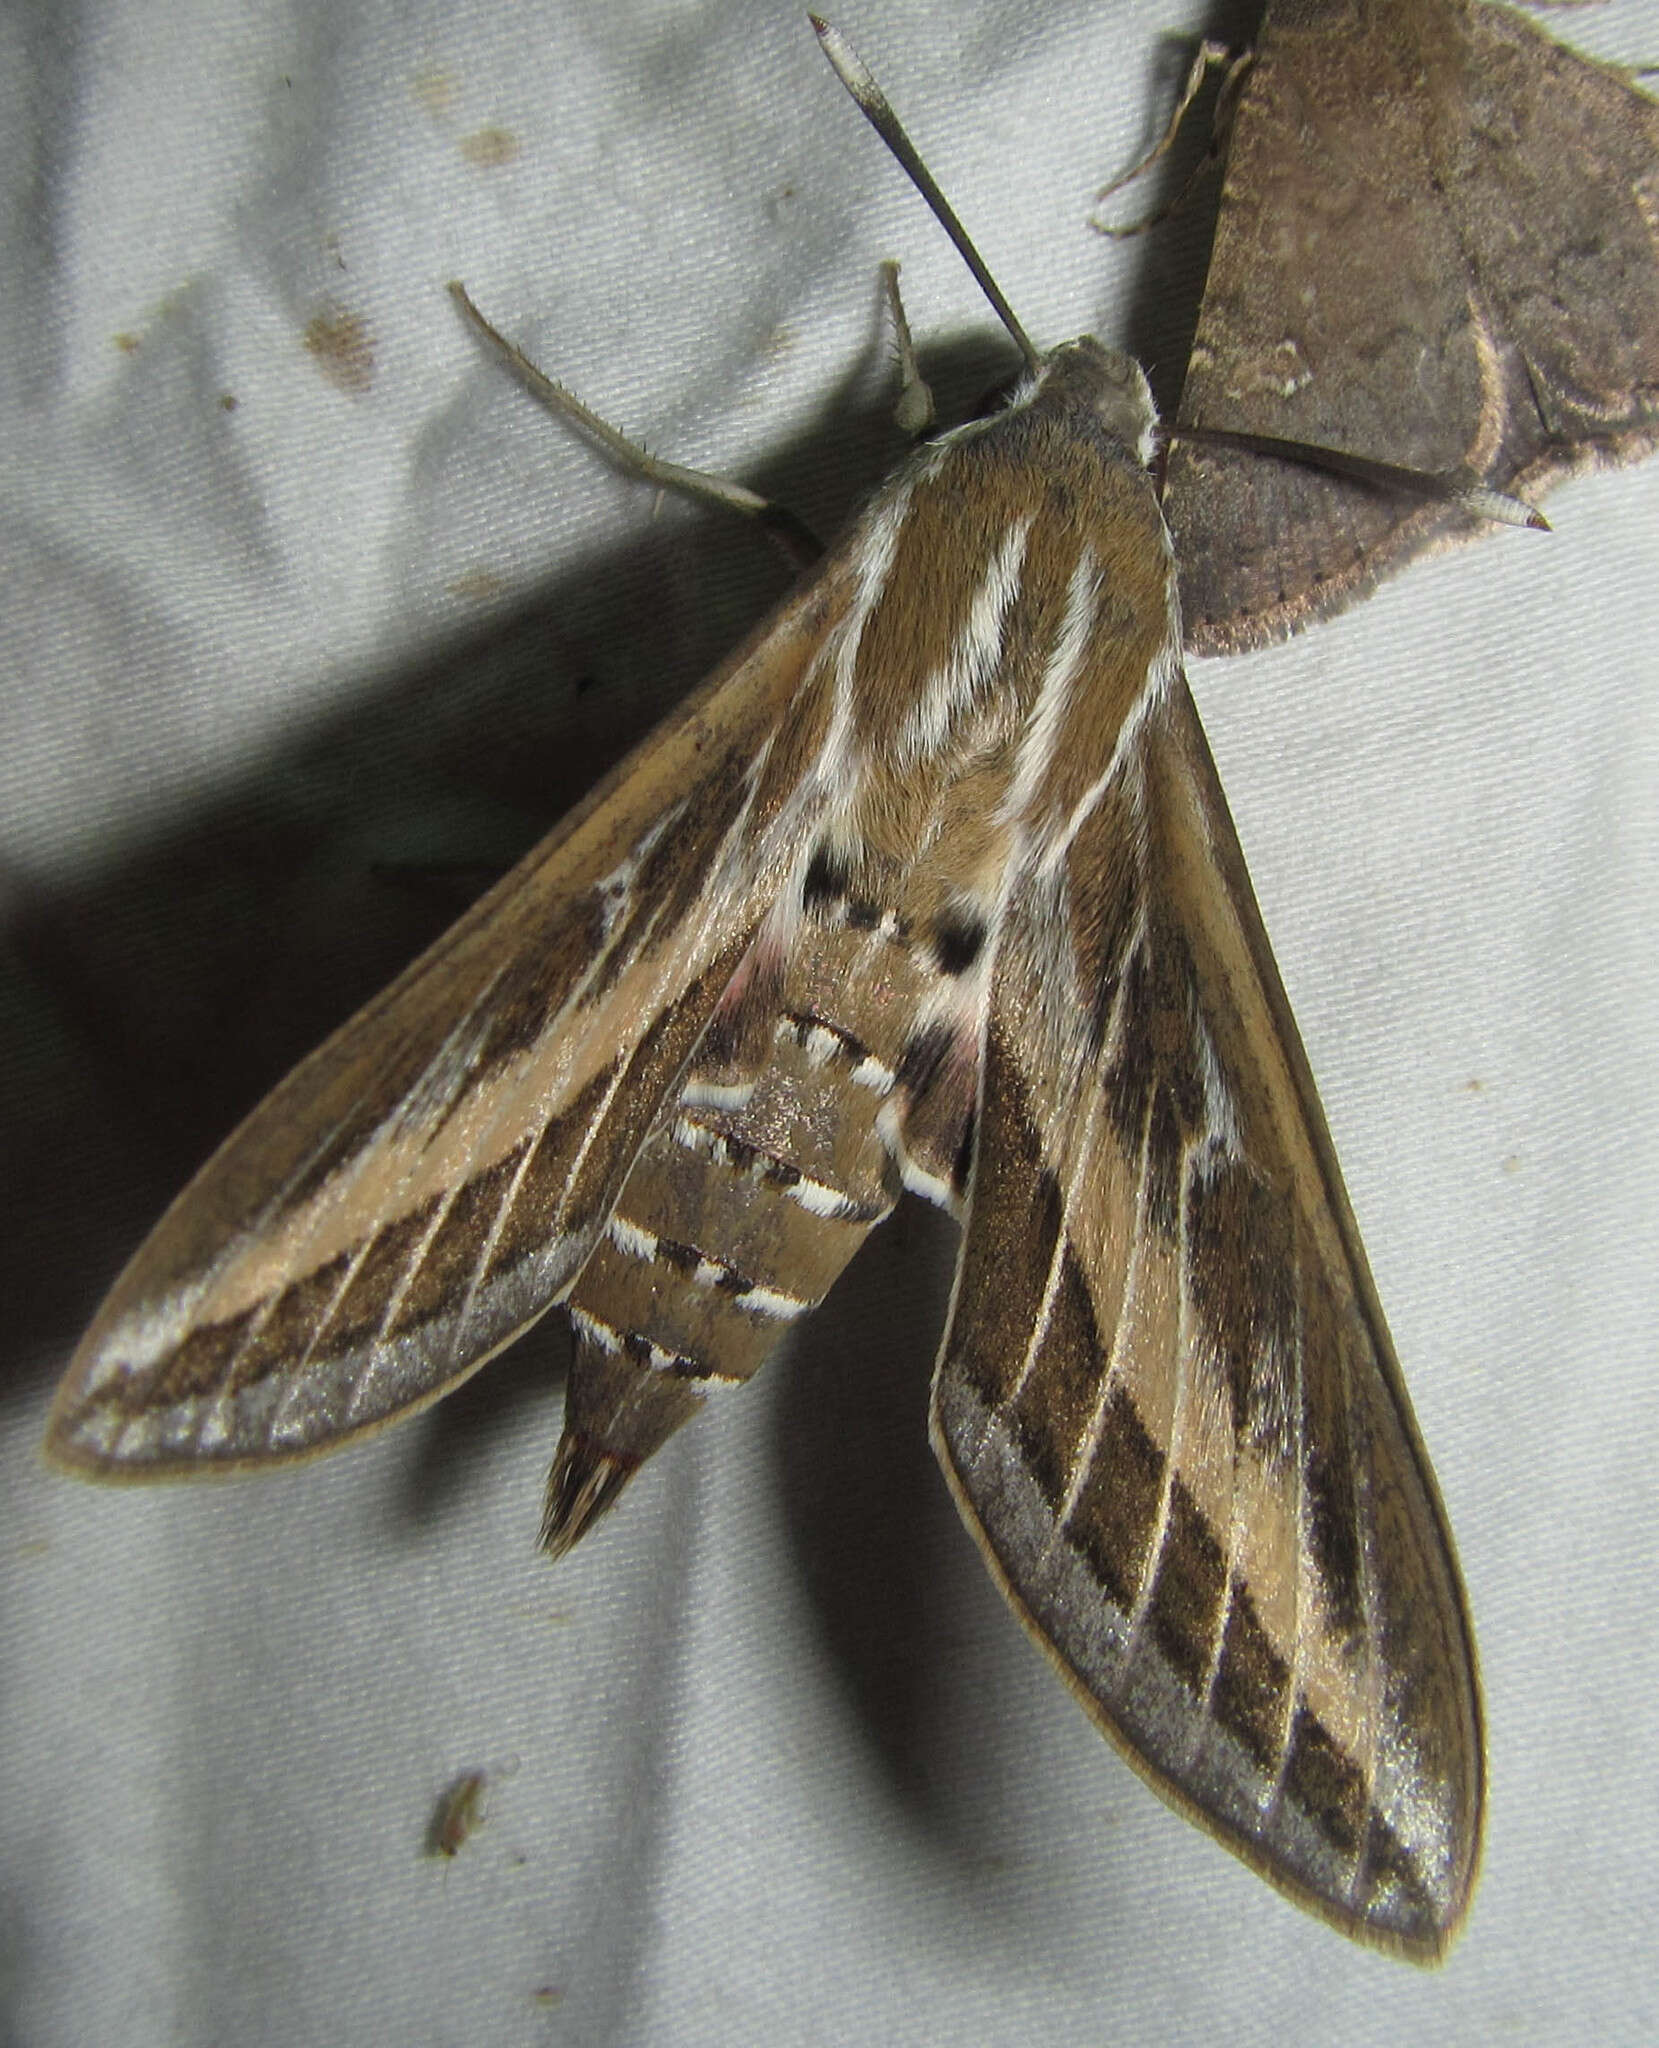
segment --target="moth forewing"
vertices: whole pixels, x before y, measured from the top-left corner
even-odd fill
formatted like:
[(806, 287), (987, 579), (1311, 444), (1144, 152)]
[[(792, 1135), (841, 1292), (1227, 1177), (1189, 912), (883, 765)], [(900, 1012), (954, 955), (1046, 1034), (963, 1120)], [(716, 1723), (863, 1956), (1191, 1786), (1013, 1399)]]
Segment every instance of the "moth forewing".
[(711, 1013), (789, 857), (798, 822), (779, 819), (799, 787), (767, 770), (773, 743), (820, 640), (834, 578), (802, 592), (447, 935), (282, 1083), (201, 1169), (121, 1275), (74, 1357), (48, 1422), (48, 1450), (64, 1464), (112, 1480), (260, 1462), (323, 1449), (438, 1397), (559, 1298), (587, 1254), (659, 1103)]
[[(1421, 1961), (1441, 1955), (1464, 1913), (1478, 1861), (1484, 1765), (1473, 1641), (1444, 1515), (1414, 1425), (1303, 1056), (1190, 696), (1177, 676), (1141, 717), (1095, 812), (1073, 835), (1059, 907), (1088, 949), (1056, 957), (1054, 903), (1015, 900), (1000, 935), (982, 1080), (980, 1137), (961, 1272), (935, 1390), (933, 1433), (961, 1506), (1017, 1611), (1141, 1774), (1289, 1893), (1353, 1933)], [(1035, 1034), (1026, 1020), (1069, 983), (1076, 1025)], [(1093, 1069), (1082, 1115), (1070, 1074)]]

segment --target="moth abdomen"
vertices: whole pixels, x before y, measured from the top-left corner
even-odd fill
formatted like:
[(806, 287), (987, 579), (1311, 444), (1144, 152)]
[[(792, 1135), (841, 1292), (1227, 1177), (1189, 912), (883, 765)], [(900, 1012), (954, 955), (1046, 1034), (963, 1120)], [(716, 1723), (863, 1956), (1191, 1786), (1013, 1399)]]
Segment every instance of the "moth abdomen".
[[(853, 1021), (833, 1015), (808, 970), (791, 960), (781, 976), (738, 976), (738, 1013), (700, 1049), (637, 1156), (568, 1303), (577, 1334), (563, 1439), (550, 1482), (543, 1542), (556, 1553), (568, 1546), (650, 1454), (702, 1406), (710, 1386), (742, 1383), (754, 1374), (793, 1324), (814, 1308), (899, 1193), (900, 1174), (876, 1119), (894, 1088), (897, 1049), (879, 1042), (896, 1028), (882, 1007), (864, 1019), (859, 996), (876, 991), (874, 968), (904, 970), (906, 958), (879, 933), (844, 926), (828, 936), (828, 950), (843, 954), (842, 1005)], [(756, 1061), (746, 1068), (732, 1059), (739, 1045)]]
[[(710, 1028), (633, 1161), (602, 1232), (567, 1299), (577, 1334), (563, 1442), (555, 1464), (544, 1541), (565, 1549), (641, 1463), (702, 1406), (711, 1387), (744, 1383), (757, 1371), (792, 1326), (813, 1310), (906, 1184), (953, 1208), (959, 1200), (977, 1079), (978, 1041), (951, 1009), (970, 962), (942, 964), (936, 945), (908, 942), (897, 926), (908, 905), (901, 871), (869, 920), (853, 916), (849, 883), (869, 864), (822, 849), (809, 865), (801, 900), (822, 914), (765, 926), (715, 1010)], [(930, 1006), (939, 1013), (929, 1026), (915, 1023)], [(962, 917), (961, 951), (972, 936)]]

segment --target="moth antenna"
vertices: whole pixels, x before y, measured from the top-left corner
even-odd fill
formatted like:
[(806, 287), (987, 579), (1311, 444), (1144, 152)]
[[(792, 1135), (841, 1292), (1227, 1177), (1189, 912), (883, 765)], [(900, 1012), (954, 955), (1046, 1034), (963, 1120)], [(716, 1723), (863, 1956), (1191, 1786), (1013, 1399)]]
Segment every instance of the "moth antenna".
[(905, 132), (885, 94), (844, 36), (814, 13), (808, 16), (825, 56), (848, 92), (928, 205), (964, 259), (977, 283), (1015, 342), (1032, 373), (1040, 367), (1040, 357), (953, 210)]

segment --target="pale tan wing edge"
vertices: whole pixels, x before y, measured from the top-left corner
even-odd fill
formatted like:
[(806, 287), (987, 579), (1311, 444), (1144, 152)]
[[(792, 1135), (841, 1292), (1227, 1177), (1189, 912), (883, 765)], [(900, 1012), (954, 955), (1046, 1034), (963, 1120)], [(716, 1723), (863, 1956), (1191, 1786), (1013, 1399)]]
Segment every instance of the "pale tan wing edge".
[(1203, 734), (1181, 678), (1149, 709), (1062, 861), (1019, 886), (997, 942), (967, 1234), (934, 1394), (934, 1444), (1002, 1590), (1093, 1715), (1153, 1786), (1287, 1893), (1353, 1935), (1422, 1962), (1440, 1957), (1464, 1915), (1478, 1862), (1485, 1767), (1473, 1637), (1448, 1526), (1413, 1419), (1318, 1104)]
[(830, 682), (818, 657), (845, 583), (833, 561), (797, 591), (751, 641), (453, 929), (280, 1084), (197, 1174), (126, 1268), (77, 1351), (53, 1407), (46, 1446), (57, 1460), (98, 1477), (133, 1478), (304, 1455), (436, 1399), (519, 1333), (572, 1284), (665, 1092), (685, 1062), (778, 885), (800, 835), (801, 771), (826, 721)]

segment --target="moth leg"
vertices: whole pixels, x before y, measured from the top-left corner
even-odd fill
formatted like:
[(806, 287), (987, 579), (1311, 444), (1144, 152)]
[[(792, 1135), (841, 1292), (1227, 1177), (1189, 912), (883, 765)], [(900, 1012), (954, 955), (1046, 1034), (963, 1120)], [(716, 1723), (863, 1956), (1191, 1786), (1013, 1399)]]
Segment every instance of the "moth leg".
[(1209, 37), (1201, 40), (1180, 95), (1162, 135), (1141, 159), (1102, 187), (1095, 195), (1096, 208), (1147, 174), (1169, 152), (1211, 70), (1223, 70), (1208, 146), (1172, 200), (1141, 218), (1121, 224), (1104, 222), (1091, 215), (1088, 225), (1109, 238), (1127, 239), (1145, 233), (1185, 209), (1201, 181), (1225, 155), (1239, 92), (1256, 56), (1253, 48), (1239, 51)]
[(633, 442), (540, 369), (483, 315), (461, 283), (452, 280), (447, 288), (467, 318), (499, 352), (534, 397), (588, 434), (628, 476), (733, 511), (756, 521), (798, 568), (815, 563), (823, 552), (822, 545), (793, 513), (734, 481), (664, 461)]

